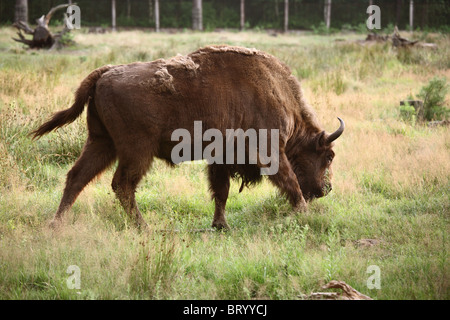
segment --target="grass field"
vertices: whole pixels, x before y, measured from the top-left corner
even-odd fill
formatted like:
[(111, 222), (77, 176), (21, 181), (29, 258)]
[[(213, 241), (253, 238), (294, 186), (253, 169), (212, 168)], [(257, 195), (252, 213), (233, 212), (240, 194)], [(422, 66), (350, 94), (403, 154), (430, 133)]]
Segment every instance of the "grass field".
[[(339, 34), (332, 36), (302, 35), (295, 34), (272, 36), (262, 32), (238, 32), (160, 34), (132, 31), (98, 35), (77, 32), (74, 39), (78, 45), (57, 52), (31, 51), (12, 41), (14, 29), (0, 28), (0, 299), (299, 299), (299, 295), (319, 291), (321, 286), (331, 280), (341, 280), (374, 299), (450, 299), (449, 291), (450, 143), (449, 127), (433, 127), (402, 120), (399, 114), (399, 101), (416, 94), (434, 76), (450, 78), (450, 36), (435, 34), (417, 34), (413, 36), (438, 43), (439, 49), (398, 51), (386, 44), (363, 46), (351, 42), (365, 36)], [(86, 138), (85, 117), (34, 142), (26, 135), (55, 111), (67, 108), (80, 81), (93, 69), (106, 64), (118, 64), (172, 57), (178, 53), (186, 54), (204, 45), (223, 43), (257, 48), (275, 55), (291, 67), (293, 74), (301, 79), (306, 98), (314, 108), (324, 128), (333, 132), (338, 126), (337, 115), (346, 121), (346, 130), (335, 146), (333, 191), (326, 197), (313, 201), (305, 213), (295, 213), (268, 180), (239, 194), (239, 182), (233, 182), (227, 206), (229, 232), (192, 232), (193, 228), (210, 228), (214, 209), (207, 187), (205, 164), (183, 164), (172, 170), (158, 160), (138, 189), (137, 199), (144, 217), (150, 226), (150, 232), (140, 232), (133, 227), (115, 198), (110, 186), (113, 170), (109, 170), (85, 189), (67, 216), (63, 227), (54, 232), (47, 226), (59, 204), (67, 172), (78, 156)], [(71, 289), (67, 286), (68, 266), (79, 266), (81, 289)], [(368, 288), (370, 265), (379, 266), (381, 288)], [(376, 239), (375, 246), (361, 245), (361, 239)]]

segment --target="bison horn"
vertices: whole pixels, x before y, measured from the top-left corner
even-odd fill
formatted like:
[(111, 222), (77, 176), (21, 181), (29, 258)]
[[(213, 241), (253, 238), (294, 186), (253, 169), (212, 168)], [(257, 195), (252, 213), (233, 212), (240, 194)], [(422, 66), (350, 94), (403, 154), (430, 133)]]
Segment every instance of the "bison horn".
[(345, 126), (345, 125), (344, 121), (340, 118), (338, 117), (339, 122), (340, 120), (340, 127), (333, 133), (328, 136), (326, 142), (329, 144), (333, 142), (335, 140), (343, 133)]

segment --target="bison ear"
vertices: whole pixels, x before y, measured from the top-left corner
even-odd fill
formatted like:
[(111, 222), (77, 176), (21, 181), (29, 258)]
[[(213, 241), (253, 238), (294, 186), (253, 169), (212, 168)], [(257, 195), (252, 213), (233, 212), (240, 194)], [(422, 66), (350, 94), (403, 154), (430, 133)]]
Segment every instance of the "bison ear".
[(327, 136), (325, 131), (323, 131), (317, 135), (316, 140), (316, 151), (319, 151), (324, 148), (327, 144)]

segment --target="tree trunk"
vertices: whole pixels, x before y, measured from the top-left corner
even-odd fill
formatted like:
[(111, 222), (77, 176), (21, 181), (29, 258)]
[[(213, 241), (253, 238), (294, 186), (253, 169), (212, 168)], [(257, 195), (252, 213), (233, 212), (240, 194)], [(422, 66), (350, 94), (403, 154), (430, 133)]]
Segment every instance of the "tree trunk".
[(324, 13), (324, 15), (325, 23), (328, 30), (330, 28), (331, 18), (331, 0), (325, 0)]
[(131, 0), (127, 0), (127, 20), (129, 21), (131, 17)]
[(429, 11), (429, 2), (430, 1), (426, 0), (424, 4), (423, 15), (422, 23), (422, 27), (427, 26), (429, 21), (428, 17)]
[(288, 0), (284, 0), (284, 29), (283, 29), (285, 33), (288, 31), (289, 13), (289, 2)]
[(279, 16), (279, 7), (278, 0), (275, 0), (275, 13), (276, 19), (278, 22)]
[(28, 23), (28, 1), (26, 0), (16, 0), (15, 7), (14, 22), (18, 22), (21, 21), (27, 23)]
[(414, 1), (412, 0), (410, 0), (410, 4), (409, 17), (410, 31), (413, 32), (414, 14)]
[(148, 4), (149, 10), (148, 12), (149, 16), (148, 14), (149, 20), (149, 24), (153, 24), (152, 23), (154, 20), (153, 2), (153, 1), (154, 0), (148, 0)]
[(396, 20), (395, 25), (398, 26), (399, 26), (399, 25), (401, 18), (402, 1), (403, 0), (397, 0), (396, 3)]
[[(176, 18), (179, 23), (182, 21), (182, 17), (184, 12), (183, 7), (183, 0), (177, 0), (176, 7)], [(176, 27), (180, 27), (182, 26), (181, 24), (177, 24)]]
[(159, 0), (155, 0), (154, 14), (155, 20), (155, 31), (158, 32), (160, 31), (160, 17), (159, 4)]
[(116, 2), (115, 0), (111, 0), (111, 4), (112, 10), (111, 12), (112, 16), (112, 30), (115, 31), (116, 29)]
[(199, 31), (203, 30), (202, 13), (202, 0), (193, 0), (192, 17), (192, 26), (193, 30), (199, 30)]
[(240, 0), (240, 29), (241, 31), (244, 30), (245, 26), (245, 0)]

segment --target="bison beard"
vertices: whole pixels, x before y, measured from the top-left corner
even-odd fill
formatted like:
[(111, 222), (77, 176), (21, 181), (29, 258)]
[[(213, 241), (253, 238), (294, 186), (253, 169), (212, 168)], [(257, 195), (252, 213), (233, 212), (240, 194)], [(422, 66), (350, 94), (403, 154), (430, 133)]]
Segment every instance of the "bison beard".
[[(331, 188), (331, 162), (334, 156), (332, 149), (333, 142), (341, 135), (344, 129), (343, 120), (337, 131), (329, 135), (320, 127), (312, 110), (305, 101), (299, 83), (288, 67), (272, 56), (254, 49), (226, 46), (210, 46), (198, 50), (186, 56), (179, 55), (167, 60), (161, 59), (151, 62), (139, 62), (126, 65), (105, 66), (95, 70), (83, 80), (75, 95), (75, 101), (71, 108), (59, 112), (32, 133), (37, 138), (55, 129), (72, 122), (82, 113), (87, 102), (88, 138), (81, 155), (68, 174), (62, 199), (51, 225), (60, 223), (64, 212), (70, 208), (79, 194), (88, 183), (118, 159), (118, 166), (112, 182), (112, 187), (125, 210), (141, 227), (146, 225), (135, 201), (135, 190), (150, 166), (155, 156), (173, 165), (170, 152), (176, 143), (170, 140), (172, 132), (179, 128), (187, 129), (192, 134), (195, 121), (202, 121), (204, 131), (214, 127), (225, 135), (226, 129), (263, 129), (279, 131), (279, 165), (277, 173), (268, 177), (288, 199), (293, 207), (299, 210), (306, 209), (306, 201), (326, 194)], [(225, 207), (228, 196), (231, 178), (242, 178), (242, 187), (261, 181), (260, 164), (209, 164), (208, 175), (212, 196), (215, 201), (215, 212), (212, 226), (219, 229), (228, 228), (225, 216)]]

